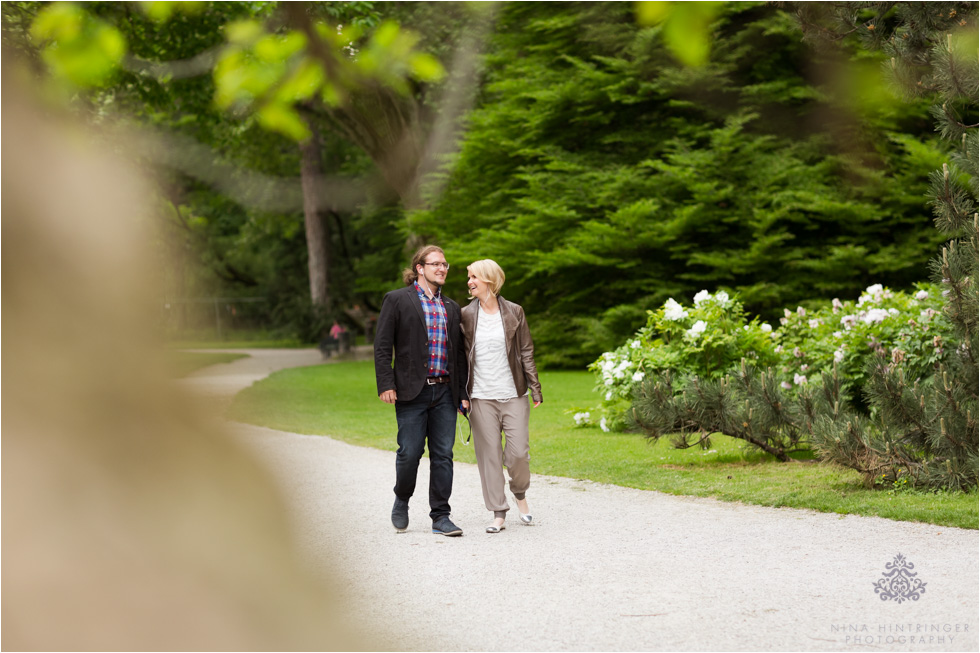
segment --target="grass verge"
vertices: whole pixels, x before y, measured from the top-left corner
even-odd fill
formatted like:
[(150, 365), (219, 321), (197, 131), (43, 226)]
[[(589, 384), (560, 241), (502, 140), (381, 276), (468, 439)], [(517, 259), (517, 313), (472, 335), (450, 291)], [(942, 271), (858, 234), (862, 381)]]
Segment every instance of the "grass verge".
[(171, 361), (171, 369), (174, 377), (183, 377), (194, 371), (211, 365), (231, 362), (235, 360), (248, 357), (247, 354), (235, 353), (208, 353), (177, 351), (167, 354)]
[[(597, 428), (575, 427), (570, 413), (576, 407), (595, 403), (592, 375), (586, 372), (553, 371), (541, 373), (545, 402), (531, 413), (532, 472), (581, 479), (679, 495), (693, 495), (768, 506), (804, 508), (841, 514), (853, 514), (978, 529), (978, 494), (892, 492), (866, 489), (855, 471), (811, 461), (779, 463), (768, 456), (744, 447), (742, 442), (726, 436), (713, 437), (711, 448), (678, 450), (665, 441), (650, 443), (637, 434), (604, 433)], [(394, 408), (378, 401), (372, 361), (359, 361), (279, 371), (236, 395), (228, 416), (239, 421), (302, 434), (324, 434), (350, 443), (393, 451), (396, 447)], [(455, 460), (475, 463), (472, 447), (456, 442)]]
[(246, 349), (250, 348), (263, 349), (272, 349), (281, 348), (285, 349), (308, 348), (315, 346), (308, 343), (304, 343), (297, 339), (275, 339), (253, 340), (234, 339), (217, 341), (201, 340), (186, 340), (168, 341), (167, 346), (173, 349)]

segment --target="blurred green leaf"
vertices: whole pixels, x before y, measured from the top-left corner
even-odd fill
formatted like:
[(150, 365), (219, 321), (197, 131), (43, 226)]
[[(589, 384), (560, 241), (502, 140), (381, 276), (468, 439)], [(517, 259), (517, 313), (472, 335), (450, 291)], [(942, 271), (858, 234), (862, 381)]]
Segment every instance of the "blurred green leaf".
[(642, 26), (662, 25), (662, 36), (665, 43), (678, 60), (688, 66), (695, 67), (703, 66), (708, 60), (712, 35), (709, 29), (724, 3), (710, 1), (706, 2), (635, 2), (636, 20)]
[(971, 57), (975, 59), (980, 48), (980, 34), (975, 27), (972, 29), (968, 28), (958, 29), (952, 33), (949, 44), (954, 55), (965, 62)]
[(93, 17), (76, 5), (69, 3), (56, 3), (46, 7), (40, 12), (32, 25), (31, 33), (34, 38), (45, 44), (42, 56), (54, 75), (82, 87), (103, 85), (118, 68), (127, 48), (125, 39), (117, 29)]
[(328, 106), (340, 106), (349, 98), (352, 90), (360, 86), (379, 83), (403, 94), (411, 92), (406, 79), (410, 77), (429, 82), (441, 80), (446, 73), (437, 57), (415, 50), (419, 35), (390, 21), (382, 24), (364, 45), (355, 43), (361, 32), (359, 27), (341, 29), (322, 22), (315, 25), (315, 38), (321, 38), (331, 61), (328, 74), (323, 56), (311, 56), (308, 36), (303, 32), (270, 33), (256, 20), (231, 23), (225, 30), (229, 44), (214, 67), (215, 105), (225, 109), (245, 109), (251, 107), (259, 116), (260, 124), (292, 138), (306, 138), (307, 129), (290, 105), (319, 95)]
[(687, 66), (702, 67), (708, 60), (711, 38), (710, 27), (722, 4), (718, 2), (683, 2), (671, 4), (670, 13), (664, 25), (664, 38), (666, 43), (676, 57)]
[(166, 22), (176, 13), (196, 14), (203, 10), (204, 6), (203, 2), (192, 0), (180, 1), (164, 0), (137, 3), (152, 20), (159, 22)]
[(262, 38), (256, 43), (253, 50), (257, 58), (265, 62), (276, 64), (282, 64), (292, 56), (306, 47), (307, 39), (305, 35), (297, 31), (292, 31), (284, 35), (269, 35)]
[(216, 105), (221, 108), (229, 108), (236, 100), (239, 90), (243, 83), (246, 73), (244, 69), (244, 53), (239, 50), (229, 49), (224, 52), (217, 62), (213, 74), (216, 87), (214, 100)]
[(441, 63), (432, 55), (425, 53), (416, 53), (410, 59), (409, 64), (414, 77), (423, 81), (439, 81), (444, 77), (445, 71)]
[(262, 24), (258, 21), (254, 20), (242, 20), (229, 23), (225, 29), (226, 37), (230, 43), (246, 45), (253, 43), (261, 37), (264, 32)]
[(364, 32), (363, 26), (357, 24), (345, 26), (338, 35), (342, 45), (346, 45), (359, 39), (363, 36)]
[(380, 25), (373, 35), (372, 39), (372, 43), (382, 48), (391, 47), (399, 37), (400, 31), (398, 24), (390, 21), (386, 21)]
[(282, 102), (270, 102), (259, 108), (256, 114), (259, 122), (263, 127), (280, 133), (296, 141), (302, 141), (310, 137), (310, 131), (298, 112), (289, 104)]
[(851, 98), (844, 98), (845, 102), (852, 98), (853, 103), (858, 108), (865, 111), (881, 111), (897, 101), (896, 96), (890, 89), (882, 73), (880, 64), (873, 61), (855, 61), (845, 70), (839, 73), (849, 87), (848, 91)]
[(670, 3), (665, 1), (635, 2), (637, 22), (642, 26), (647, 27), (659, 24), (665, 20), (669, 12), (669, 7)]
[(313, 96), (324, 81), (324, 75), (322, 67), (315, 60), (305, 59), (297, 69), (282, 85), (278, 90), (277, 97), (287, 101), (295, 101), (308, 99)]
[(344, 97), (340, 92), (336, 85), (328, 80), (324, 84), (321, 95), (322, 99), (328, 106), (335, 107), (341, 105)]
[(68, 3), (55, 3), (43, 9), (38, 15), (32, 25), (31, 32), (33, 37), (41, 41), (69, 41), (78, 37), (81, 32), (85, 14), (78, 6)]

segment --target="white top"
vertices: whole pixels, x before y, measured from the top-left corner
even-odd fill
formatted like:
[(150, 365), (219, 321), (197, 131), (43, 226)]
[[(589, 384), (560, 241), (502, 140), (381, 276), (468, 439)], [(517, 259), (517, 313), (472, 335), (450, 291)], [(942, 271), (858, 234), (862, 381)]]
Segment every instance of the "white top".
[(472, 398), (502, 400), (517, 397), (517, 391), (507, 357), (505, 337), (500, 310), (493, 314), (486, 313), (480, 305), (474, 344), (474, 361)]

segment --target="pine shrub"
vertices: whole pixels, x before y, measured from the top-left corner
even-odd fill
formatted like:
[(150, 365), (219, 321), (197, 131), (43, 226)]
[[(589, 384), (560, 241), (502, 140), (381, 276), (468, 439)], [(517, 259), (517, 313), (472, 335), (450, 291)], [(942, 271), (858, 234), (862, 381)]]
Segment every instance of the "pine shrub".
[[(824, 458), (861, 471), (869, 482), (966, 490), (978, 485), (978, 450), (980, 443), (978, 415), (978, 256), (977, 184), (978, 180), (978, 103), (977, 4), (972, 2), (906, 3), (893, 6), (875, 3), (848, 3), (834, 18), (862, 31), (871, 47), (880, 47), (888, 56), (892, 79), (911, 96), (929, 94), (937, 99), (932, 111), (939, 133), (952, 144), (951, 160), (931, 175), (935, 225), (948, 242), (931, 266), (935, 281), (940, 284), (945, 301), (942, 310), (953, 331), (947, 343), (948, 356), (938, 363), (936, 375), (922, 380), (906, 362), (880, 354), (867, 366), (868, 381), (864, 389), (874, 420), (850, 424), (844, 430), (826, 419), (814, 433), (814, 447)], [(800, 7), (805, 29), (820, 8)], [(807, 30), (812, 35), (827, 30)]]
[(746, 364), (734, 377), (720, 381), (688, 379), (686, 390), (676, 393), (669, 377), (648, 381), (634, 404), (634, 421), (654, 439), (671, 430), (705, 435), (715, 430), (741, 438), (776, 455), (809, 439), (821, 458), (861, 471), (869, 484), (966, 490), (978, 485), (978, 384), (978, 250), (977, 181), (978, 155), (977, 122), (978, 114), (977, 3), (930, 3), (801, 3), (798, 10), (808, 35), (842, 34), (857, 29), (871, 46), (887, 52), (893, 79), (912, 94), (933, 94), (939, 101), (932, 111), (941, 134), (952, 143), (951, 161), (931, 176), (936, 228), (948, 241), (930, 268), (944, 298), (942, 312), (949, 325), (948, 339), (934, 342), (935, 373), (923, 378), (914, 361), (881, 348), (865, 364), (863, 394), (870, 411), (868, 418), (849, 410), (837, 371), (822, 375), (819, 393), (806, 384), (793, 401), (785, 395), (770, 371), (759, 373)]

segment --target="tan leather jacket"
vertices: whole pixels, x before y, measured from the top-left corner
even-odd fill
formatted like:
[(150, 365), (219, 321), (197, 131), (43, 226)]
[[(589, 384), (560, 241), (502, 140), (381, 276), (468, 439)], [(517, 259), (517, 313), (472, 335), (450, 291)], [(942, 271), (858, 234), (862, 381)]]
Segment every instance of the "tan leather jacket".
[[(524, 396), (529, 387), (534, 402), (542, 402), (542, 394), (535, 363), (533, 342), (525, 318), (523, 308), (498, 296), (497, 298), (505, 335), (508, 362), (511, 369), (518, 396)], [(461, 325), (468, 364), (467, 396), (471, 395), (473, 382), (473, 368), (475, 361), (474, 349), (476, 328), (479, 315), (479, 299), (473, 299), (471, 303), (461, 309)]]

